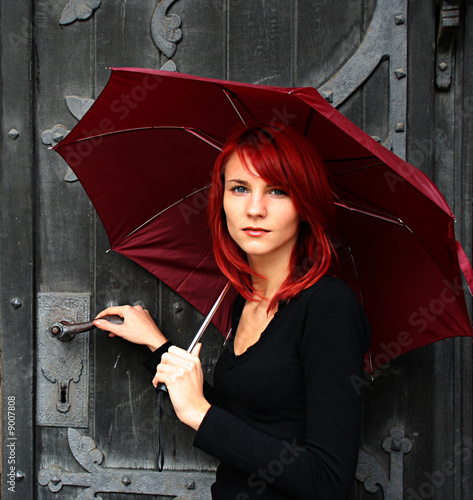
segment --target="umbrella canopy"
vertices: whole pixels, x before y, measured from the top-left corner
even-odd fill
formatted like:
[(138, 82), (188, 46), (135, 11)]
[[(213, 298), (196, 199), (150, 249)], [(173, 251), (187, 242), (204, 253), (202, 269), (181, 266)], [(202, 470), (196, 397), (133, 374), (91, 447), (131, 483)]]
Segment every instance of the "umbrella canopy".
[[(231, 82), (147, 69), (113, 68), (109, 82), (94, 104), (78, 124), (55, 148), (73, 169), (92, 201), (105, 227), (112, 249), (133, 259), (171, 287), (205, 315), (227, 282), (215, 264), (206, 216), (208, 189), (213, 164), (222, 146), (236, 126), (280, 123), (298, 130), (308, 138), (326, 162), (337, 208), (338, 233), (334, 241), (339, 259), (339, 274), (355, 290), (363, 304), (372, 327), (371, 361), (374, 368), (404, 352), (444, 338), (472, 334), (464, 297), (458, 255), (473, 287), (471, 268), (454, 236), (454, 217), (438, 189), (421, 171), (399, 158), (366, 134), (324, 100), (314, 88), (283, 88)], [(223, 333), (227, 333), (229, 299), (212, 320)]]

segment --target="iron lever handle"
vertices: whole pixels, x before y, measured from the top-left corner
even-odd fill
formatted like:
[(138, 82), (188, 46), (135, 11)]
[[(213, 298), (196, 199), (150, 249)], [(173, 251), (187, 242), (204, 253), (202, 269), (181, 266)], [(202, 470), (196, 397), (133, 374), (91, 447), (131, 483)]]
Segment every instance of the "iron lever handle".
[[(95, 328), (93, 321), (81, 323), (72, 324), (66, 321), (62, 321), (52, 325), (50, 329), (51, 334), (59, 340), (64, 341), (69, 341), (73, 339), (76, 334), (85, 332), (91, 330)], [(120, 316), (112, 315), (101, 318), (115, 324), (123, 325), (123, 320)]]

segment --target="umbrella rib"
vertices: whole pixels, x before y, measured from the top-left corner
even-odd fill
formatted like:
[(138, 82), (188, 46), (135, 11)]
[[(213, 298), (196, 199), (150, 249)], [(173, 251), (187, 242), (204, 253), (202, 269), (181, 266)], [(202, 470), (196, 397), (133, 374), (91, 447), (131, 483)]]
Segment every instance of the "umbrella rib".
[(386, 215), (377, 214), (360, 208), (356, 208), (351, 206), (349, 206), (342, 202), (334, 202), (335, 205), (350, 211), (354, 211), (371, 217), (386, 221), (404, 227), (408, 230), (413, 234), (412, 229), (403, 222), (400, 218), (394, 217), (390, 217)]
[[(324, 162), (328, 163), (332, 162), (336, 162), (355, 161), (371, 159), (375, 158), (379, 160), (376, 156), (372, 155), (368, 156), (360, 157), (340, 158), (324, 159)], [(376, 164), (372, 166), (379, 165), (377, 164)]]
[[(365, 170), (371, 168), (379, 166), (381, 166), (385, 163), (379, 162), (381, 163), (377, 163), (370, 165), (363, 166), (344, 171), (334, 172), (330, 172), (330, 177), (332, 177), (344, 175)], [(347, 159), (346, 161), (352, 161), (365, 159), (365, 158), (362, 158), (358, 159)], [(323, 160), (327, 162), (334, 161), (344, 161), (346, 160)]]
[(234, 109), (241, 121), (245, 126), (247, 129), (248, 127), (248, 125), (241, 114), (238, 110), (234, 103), (232, 98), (230, 97), (230, 93), (227, 89), (223, 88), (223, 91), (225, 95)]
[(147, 126), (145, 127), (139, 127), (114, 131), (103, 133), (93, 136), (89, 136), (74, 140), (68, 143), (63, 144), (63, 140), (58, 145), (52, 147), (52, 149), (58, 150), (63, 147), (70, 146), (71, 144), (75, 144), (96, 139), (120, 134), (125, 133), (136, 132), (140, 132), (146, 130), (161, 129), (165, 129), (182, 130), (192, 134), (217, 149), (221, 150), (221, 147), (216, 144), (212, 142), (212, 137), (200, 134), (194, 129), (188, 127), (182, 126)]
[(219, 146), (210, 139), (209, 136), (203, 134), (193, 128), (184, 128), (187, 132), (195, 136), (216, 149), (219, 151), (222, 151), (222, 146)]
[(170, 205), (156, 214), (138, 227), (132, 231), (119, 242), (114, 246), (121, 244), (129, 238), (138, 231), (158, 217), (168, 210), (179, 204), (185, 200), (198, 193), (204, 190), (209, 188), (209, 185), (207, 185), (193, 192)]
[(313, 117), (315, 113), (315, 109), (311, 108), (308, 116), (303, 135), (306, 136), (309, 130), (309, 128), (312, 122)]

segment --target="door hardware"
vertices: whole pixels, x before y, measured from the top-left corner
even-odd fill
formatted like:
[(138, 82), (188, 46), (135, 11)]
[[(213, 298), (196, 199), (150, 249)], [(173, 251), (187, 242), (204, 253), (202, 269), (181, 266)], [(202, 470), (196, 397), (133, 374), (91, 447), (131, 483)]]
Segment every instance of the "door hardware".
[[(86, 332), (96, 328), (92, 321), (80, 323), (72, 323), (72, 324), (67, 321), (60, 321), (52, 325), (50, 329), (50, 333), (59, 340), (64, 341), (69, 341), (73, 339), (76, 334)], [(103, 319), (112, 323), (120, 325), (123, 324), (123, 320), (120, 316), (113, 315), (109, 316), (105, 316)]]

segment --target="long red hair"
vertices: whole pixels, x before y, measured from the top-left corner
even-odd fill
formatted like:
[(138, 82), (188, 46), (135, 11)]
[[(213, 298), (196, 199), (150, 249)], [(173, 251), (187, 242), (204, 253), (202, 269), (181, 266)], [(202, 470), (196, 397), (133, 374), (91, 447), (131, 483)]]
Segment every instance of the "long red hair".
[(255, 127), (238, 131), (228, 140), (216, 161), (213, 172), (210, 190), (208, 210), (209, 223), (213, 238), (215, 258), (220, 268), (240, 294), (248, 300), (254, 300), (251, 277), (254, 273), (249, 266), (246, 255), (229, 235), (223, 205), (225, 165), (230, 156), (236, 152), (245, 167), (251, 165), (260, 177), (270, 185), (281, 189), (290, 195), (296, 209), (302, 219), (298, 239), (292, 253), (290, 263), (290, 274), (270, 302), (268, 309), (272, 308), (280, 301), (289, 301), (329, 272), (332, 264), (333, 250), (329, 235), (334, 227), (335, 209), (324, 163), (318, 154), (305, 137), (285, 125), (272, 125)]

